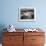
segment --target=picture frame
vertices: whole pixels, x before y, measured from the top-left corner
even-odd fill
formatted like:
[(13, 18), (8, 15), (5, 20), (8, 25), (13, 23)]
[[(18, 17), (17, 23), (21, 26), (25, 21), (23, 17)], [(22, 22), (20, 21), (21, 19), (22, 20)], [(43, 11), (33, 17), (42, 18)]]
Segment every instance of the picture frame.
[(19, 10), (19, 21), (36, 21), (36, 8), (32, 7), (20, 7)]

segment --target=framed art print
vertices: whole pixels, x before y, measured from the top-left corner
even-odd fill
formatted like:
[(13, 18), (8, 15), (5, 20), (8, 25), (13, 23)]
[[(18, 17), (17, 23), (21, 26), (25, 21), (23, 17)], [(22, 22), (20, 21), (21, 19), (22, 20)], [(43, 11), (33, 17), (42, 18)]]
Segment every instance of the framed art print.
[(31, 7), (22, 7), (20, 8), (19, 9), (19, 21), (35, 21), (36, 19), (36, 9)]

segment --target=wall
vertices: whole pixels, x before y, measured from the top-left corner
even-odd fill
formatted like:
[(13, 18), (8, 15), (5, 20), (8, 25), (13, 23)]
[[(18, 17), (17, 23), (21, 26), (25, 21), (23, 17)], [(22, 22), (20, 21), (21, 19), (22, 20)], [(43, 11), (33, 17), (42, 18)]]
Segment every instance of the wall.
[[(40, 27), (38, 26), (45, 28), (46, 28), (46, 20), (45, 22), (46, 18), (46, 7), (45, 3), (46, 5), (46, 0), (0, 0), (1, 8), (0, 23), (1, 26), (1, 24), (6, 26), (10, 24), (12, 24), (17, 28), (28, 28), (31, 27), (29, 28), (33, 27), (31, 28)], [(36, 21), (28, 22), (19, 22), (18, 17), (19, 16), (18, 13), (18, 8), (21, 7), (35, 7), (36, 9), (36, 18), (37, 16)]]

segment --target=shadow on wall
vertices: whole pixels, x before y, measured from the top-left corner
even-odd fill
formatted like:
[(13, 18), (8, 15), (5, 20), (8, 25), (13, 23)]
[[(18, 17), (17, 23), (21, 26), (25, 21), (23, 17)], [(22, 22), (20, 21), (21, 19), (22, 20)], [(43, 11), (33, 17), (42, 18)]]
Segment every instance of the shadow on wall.
[(6, 32), (6, 28), (5, 30), (3, 29), (7, 27), (3, 24), (0, 24), (0, 43), (2, 43), (2, 36), (3, 36), (2, 32)]

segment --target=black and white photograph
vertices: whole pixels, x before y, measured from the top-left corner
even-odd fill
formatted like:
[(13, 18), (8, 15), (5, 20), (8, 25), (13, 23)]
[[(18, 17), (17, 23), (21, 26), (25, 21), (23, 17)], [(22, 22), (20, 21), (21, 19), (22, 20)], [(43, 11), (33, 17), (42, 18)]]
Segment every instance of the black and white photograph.
[(19, 20), (22, 21), (35, 21), (36, 19), (36, 12), (35, 8), (30, 8), (32, 7), (28, 8), (27, 7), (25, 8), (20, 8), (19, 11)]

